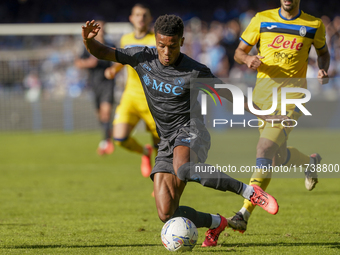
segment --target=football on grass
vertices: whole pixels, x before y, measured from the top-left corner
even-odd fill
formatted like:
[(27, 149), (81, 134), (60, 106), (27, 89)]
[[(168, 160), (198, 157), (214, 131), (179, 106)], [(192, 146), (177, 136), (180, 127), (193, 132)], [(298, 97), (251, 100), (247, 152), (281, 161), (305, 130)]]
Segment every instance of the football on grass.
[(191, 251), (196, 244), (198, 237), (198, 232), (196, 227), (194, 223), (190, 220), (186, 218), (182, 217), (177, 217), (171, 219), (165, 223), (162, 229), (161, 234), (161, 239), (164, 247), (170, 251)]

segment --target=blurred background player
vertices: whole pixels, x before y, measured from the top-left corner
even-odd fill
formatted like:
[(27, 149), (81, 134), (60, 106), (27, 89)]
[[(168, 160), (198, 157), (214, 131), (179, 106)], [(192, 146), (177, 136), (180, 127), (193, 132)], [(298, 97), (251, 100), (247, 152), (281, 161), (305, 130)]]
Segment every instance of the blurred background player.
[[(272, 87), (278, 87), (278, 99), (281, 98), (280, 88), (285, 87), (296, 87), (307, 88), (306, 75), (309, 51), (313, 43), (318, 56), (317, 60), (319, 68), (317, 78), (323, 83), (327, 82), (330, 58), (325, 37), (325, 27), (321, 20), (305, 13), (300, 10), (300, 0), (281, 0), (281, 7), (257, 13), (241, 36), (239, 45), (235, 52), (235, 60), (241, 64), (245, 64), (251, 69), (258, 71), (256, 84), (253, 94), (253, 102), (263, 110), (269, 109), (272, 105)], [(309, 156), (292, 147), (287, 147), (288, 136), (294, 127), (285, 128), (279, 124), (275, 124), (272, 128), (270, 122), (260, 128), (260, 138), (257, 145), (256, 163), (257, 167), (273, 165), (302, 166), (309, 164), (309, 169), (315, 168), (321, 161), (320, 155), (316, 153)], [(246, 230), (248, 220), (255, 206), (245, 200), (242, 209), (233, 217), (228, 219), (229, 225), (236, 230), (242, 232)], [(259, 185), (264, 191), (270, 183), (272, 172), (254, 173), (249, 183)], [(312, 190), (318, 181), (316, 172), (305, 170), (305, 185), (308, 190)], [(286, 113), (280, 113), (281, 109), (277, 108), (277, 114), (285, 114), (291, 119), (298, 119), (303, 113), (293, 104), (289, 104)], [(248, 55), (253, 46), (259, 43), (259, 54), (254, 56)], [(304, 93), (288, 93), (289, 98), (304, 98)], [(277, 106), (281, 105), (280, 99)]]
[[(114, 146), (112, 140), (112, 110), (114, 99), (113, 100), (114, 85), (114, 81), (105, 78), (104, 73), (105, 69), (109, 67), (112, 64), (108, 61), (99, 60), (90, 54), (85, 48), (84, 51), (80, 58), (76, 59), (75, 62), (76, 67), (81, 68), (85, 68), (89, 70), (88, 83), (94, 92), (95, 106), (97, 110), (97, 116), (103, 131), (103, 140), (99, 144), (97, 151), (98, 155), (111, 154), (114, 150)], [(98, 41), (104, 44), (108, 44), (104, 38), (104, 28), (98, 34)], [(103, 28), (105, 24), (102, 20), (97, 22), (102, 26)]]
[[(152, 134), (153, 145), (156, 149), (159, 141), (155, 123), (148, 106), (140, 80), (136, 72), (131, 66), (127, 66), (127, 75), (126, 86), (119, 105), (116, 109), (113, 123), (114, 127), (113, 136), (116, 144), (134, 152), (142, 154), (141, 170), (143, 177), (149, 177), (152, 169), (151, 162), (151, 158), (153, 149), (151, 145), (148, 144), (143, 146), (130, 136), (132, 131), (140, 120), (143, 119), (146, 125), (148, 131)], [(135, 4), (132, 9), (128, 20), (133, 24), (134, 31), (121, 37), (120, 48), (129, 48), (139, 46), (155, 47), (155, 37), (154, 33), (150, 32), (150, 25), (152, 21), (151, 13), (149, 8), (142, 4)], [(108, 79), (113, 79), (115, 76), (124, 66), (119, 63), (115, 63), (114, 65), (106, 69), (105, 76)]]

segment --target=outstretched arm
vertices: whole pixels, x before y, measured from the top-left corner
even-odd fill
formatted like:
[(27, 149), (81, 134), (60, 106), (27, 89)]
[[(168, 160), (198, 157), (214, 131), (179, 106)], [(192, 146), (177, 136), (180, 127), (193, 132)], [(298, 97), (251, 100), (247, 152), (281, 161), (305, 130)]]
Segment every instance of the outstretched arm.
[(117, 62), (116, 56), (116, 52), (115, 48), (113, 48), (106, 46), (95, 40), (95, 38), (101, 28), (97, 22), (96, 24), (94, 20), (90, 21), (92, 22), (87, 21), (85, 26), (82, 26), (82, 32), (83, 42), (87, 50), (94, 56), (99, 59), (100, 59)]
[(248, 67), (249, 68), (253, 70), (257, 70), (257, 69), (262, 63), (261, 59), (265, 58), (264, 57), (259, 55), (256, 55), (252, 56), (248, 55), (253, 46), (250, 46), (245, 43), (242, 41), (240, 41), (239, 45), (235, 52), (234, 57), (235, 61), (240, 64), (246, 64)]

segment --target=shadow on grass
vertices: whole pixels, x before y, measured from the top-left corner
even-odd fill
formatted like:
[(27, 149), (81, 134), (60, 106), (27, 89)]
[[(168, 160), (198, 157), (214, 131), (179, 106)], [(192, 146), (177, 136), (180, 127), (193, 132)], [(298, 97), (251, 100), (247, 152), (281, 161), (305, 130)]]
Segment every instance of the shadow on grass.
[(225, 242), (221, 244), (214, 248), (204, 248), (196, 249), (197, 252), (202, 253), (208, 252), (209, 254), (212, 253), (216, 253), (218, 254), (231, 252), (235, 253), (239, 248), (252, 247), (269, 247), (273, 246), (274, 247), (283, 247), (308, 246), (315, 246), (313, 247), (321, 246), (325, 248), (340, 249), (340, 242), (331, 242), (309, 243), (283, 243), (285, 242), (275, 243), (227, 243)]
[[(246, 247), (269, 247), (273, 246), (276, 247), (280, 246), (284, 247), (305, 246), (322, 246), (327, 248), (340, 249), (340, 242), (326, 242), (314, 243), (292, 242), (294, 243), (284, 242), (252, 243), (228, 243), (224, 242), (218, 246), (224, 249), (200, 249), (200, 252), (235, 252), (237, 248)], [(114, 244), (92, 245), (42, 245), (27, 245), (9, 246), (0, 248), (1, 249), (37, 249), (60, 248), (108, 248), (113, 247), (111, 248), (136, 247), (150, 247), (163, 246), (160, 244)]]
[(0, 249), (39, 249), (58, 248), (68, 248), (66, 249), (73, 248), (104, 248), (117, 247), (115, 248), (124, 247), (145, 247), (162, 246), (162, 244), (124, 244), (113, 244), (93, 245), (45, 245), (41, 245), (35, 244), (37, 245), (32, 244), (34, 245), (23, 245), (11, 246), (1, 247)]
[(258, 243), (227, 243), (225, 242), (221, 244), (221, 247), (230, 247), (228, 248), (237, 247), (265, 247), (276, 246), (274, 247), (281, 246), (288, 246), (292, 247), (297, 246), (323, 246), (327, 248), (329, 248), (340, 249), (340, 242), (320, 242), (316, 243), (298, 242), (290, 242), (292, 243), (286, 242), (278, 242)]

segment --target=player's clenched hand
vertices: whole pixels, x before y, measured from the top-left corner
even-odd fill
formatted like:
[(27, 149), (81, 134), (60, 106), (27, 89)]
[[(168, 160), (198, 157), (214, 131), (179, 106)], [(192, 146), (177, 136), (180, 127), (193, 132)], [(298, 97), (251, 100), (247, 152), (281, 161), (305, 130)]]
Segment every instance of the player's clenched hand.
[(82, 36), (84, 40), (89, 40), (94, 38), (98, 33), (101, 28), (97, 22), (96, 24), (94, 20), (90, 21), (92, 22), (87, 21), (85, 26), (82, 26)]
[(318, 72), (318, 77), (317, 75), (318, 80), (321, 85), (326, 84), (329, 82), (329, 78), (327, 73), (324, 69), (320, 69)]
[(245, 61), (248, 67), (249, 68), (253, 70), (257, 70), (257, 69), (262, 63), (261, 59), (265, 58), (264, 57), (259, 55), (255, 55), (253, 56), (248, 56)]

